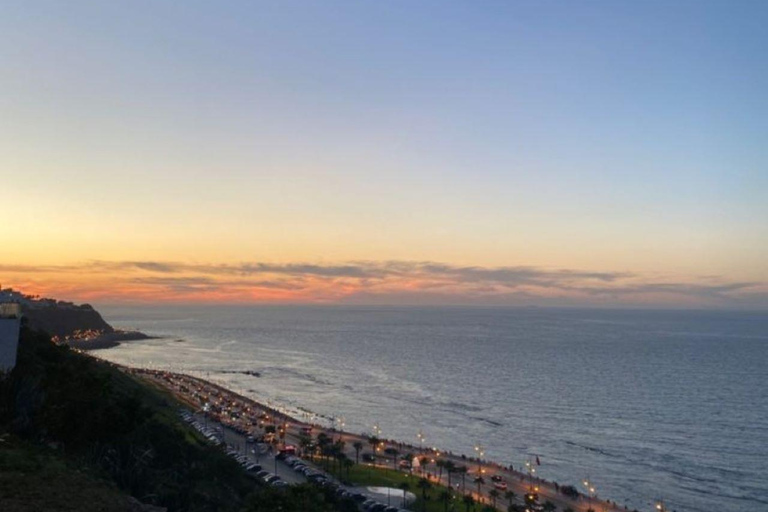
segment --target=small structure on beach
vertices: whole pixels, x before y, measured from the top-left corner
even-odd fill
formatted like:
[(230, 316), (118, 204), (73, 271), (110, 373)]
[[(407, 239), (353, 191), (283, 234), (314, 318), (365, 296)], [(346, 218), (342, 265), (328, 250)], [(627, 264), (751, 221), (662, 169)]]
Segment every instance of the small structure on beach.
[(17, 303), (5, 302), (0, 304), (0, 374), (9, 372), (15, 367), (17, 355), (21, 320), (21, 306)]

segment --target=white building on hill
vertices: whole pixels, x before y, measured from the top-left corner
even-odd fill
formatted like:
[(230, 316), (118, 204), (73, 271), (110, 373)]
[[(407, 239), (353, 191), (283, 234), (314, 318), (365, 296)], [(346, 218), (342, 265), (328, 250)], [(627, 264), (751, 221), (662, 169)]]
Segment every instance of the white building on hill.
[(15, 366), (16, 361), (19, 338), (21, 318), (21, 306), (17, 303), (7, 303), (0, 303), (0, 374), (11, 371)]

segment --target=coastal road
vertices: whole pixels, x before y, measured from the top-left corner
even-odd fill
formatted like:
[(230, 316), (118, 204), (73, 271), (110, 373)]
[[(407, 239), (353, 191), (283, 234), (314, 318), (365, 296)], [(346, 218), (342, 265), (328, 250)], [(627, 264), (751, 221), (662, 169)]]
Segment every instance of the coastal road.
[[(173, 392), (181, 400), (192, 405), (212, 401), (223, 407), (228, 416), (234, 413), (241, 417), (240, 421), (243, 428), (255, 425), (262, 414), (268, 414), (270, 423), (287, 423), (286, 442), (298, 444), (301, 427), (311, 427), (313, 437), (322, 432), (334, 439), (342, 439), (345, 443), (345, 451), (350, 460), (355, 460), (354, 443), (359, 441), (364, 445), (361, 454), (372, 451), (366, 434), (359, 435), (304, 423), (271, 408), (204, 380), (190, 376), (159, 371), (132, 370)], [(491, 503), (490, 493), (493, 489), (492, 475), (499, 475), (506, 481), (508, 488), (517, 495), (515, 503), (522, 503), (523, 498), (533, 485), (538, 488), (539, 502), (552, 501), (560, 511), (570, 508), (575, 512), (586, 512), (590, 509), (600, 512), (618, 512), (626, 509), (603, 500), (582, 498), (574, 500), (560, 493), (554, 483), (540, 479), (534, 479), (532, 485), (528, 475), (488, 461), (480, 461), (443, 452), (437, 453), (409, 444), (383, 439), (383, 448), (393, 447), (400, 453), (424, 454), (432, 458), (452, 461), (457, 466), (467, 466), (464, 490), (472, 494), (475, 499), (487, 504)], [(226, 443), (240, 450), (244, 449), (245, 437), (223, 426)], [(433, 464), (428, 464), (423, 470), (432, 482), (447, 485), (448, 477), (445, 470), (439, 479), (439, 469)], [(297, 482), (303, 478), (281, 461), (277, 461), (277, 474), (290, 482)], [(275, 460), (272, 454), (259, 454), (258, 458), (264, 469), (271, 472), (275, 471)], [(501, 497), (496, 504), (502, 510), (506, 509), (507, 501), (503, 499), (504, 491), (499, 490)], [(486, 482), (478, 488), (474, 480), (480, 473)], [(457, 475), (452, 480), (454, 490), (461, 477)], [(387, 462), (380, 467), (392, 467), (390, 455)], [(257, 457), (251, 453), (248, 460), (256, 461)], [(202, 415), (198, 413), (197, 418), (202, 419)]]
[[(209, 418), (208, 423), (209, 427), (216, 429), (220, 432), (222, 442), (229, 448), (236, 450), (238, 453), (245, 454), (249, 461), (257, 463), (261, 465), (262, 469), (277, 475), (287, 483), (292, 484), (296, 484), (303, 483), (307, 481), (305, 476), (296, 472), (289, 466), (282, 461), (276, 459), (276, 453), (265, 444), (261, 443), (252, 443), (248, 445), (245, 436)], [(205, 422), (204, 414), (197, 412), (194, 416), (201, 422)]]

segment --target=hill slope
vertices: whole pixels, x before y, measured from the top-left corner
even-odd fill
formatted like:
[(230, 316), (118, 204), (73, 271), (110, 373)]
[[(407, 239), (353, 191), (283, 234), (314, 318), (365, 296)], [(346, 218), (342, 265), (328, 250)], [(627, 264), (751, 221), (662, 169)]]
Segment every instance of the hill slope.
[(146, 505), (164, 507), (172, 511), (283, 511), (332, 512), (340, 506), (314, 488), (287, 489), (283, 492), (257, 486), (236, 462), (208, 443), (193, 430), (178, 419), (178, 404), (170, 397), (138, 381), (111, 365), (52, 343), (48, 335), (23, 328), (17, 367), (0, 384), (0, 479), (0, 510), (88, 510), (125, 511), (147, 510)]

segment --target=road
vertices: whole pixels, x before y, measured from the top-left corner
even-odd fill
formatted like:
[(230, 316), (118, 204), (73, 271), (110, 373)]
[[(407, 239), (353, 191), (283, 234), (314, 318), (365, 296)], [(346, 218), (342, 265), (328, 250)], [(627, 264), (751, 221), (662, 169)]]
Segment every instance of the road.
[[(220, 417), (243, 429), (252, 431), (255, 435), (262, 433), (261, 427), (266, 423), (285, 426), (285, 442), (298, 445), (302, 427), (311, 427), (313, 438), (322, 432), (334, 439), (342, 439), (345, 444), (345, 454), (352, 460), (357, 460), (353, 444), (359, 441), (364, 445), (361, 453), (369, 453), (372, 449), (367, 435), (357, 435), (299, 421), (271, 408), (204, 380), (185, 375), (162, 371), (131, 369), (133, 373), (169, 390), (180, 400), (199, 410), (205, 404), (213, 405)], [(430, 450), (421, 451), (417, 446), (384, 439), (379, 449), (383, 452), (388, 448), (395, 448), (401, 454), (412, 453), (452, 462), (457, 466), (466, 466), (465, 485), (457, 491), (471, 493), (477, 501), (491, 504), (490, 491), (494, 489), (491, 479), (492, 475), (500, 475), (507, 483), (508, 489), (518, 495), (514, 503), (522, 503), (522, 497), (534, 487), (539, 496), (539, 502), (551, 501), (561, 511), (569, 508), (576, 512), (586, 512), (590, 509), (600, 512), (618, 512), (626, 509), (606, 501), (583, 497), (575, 500), (560, 493), (552, 482), (535, 478), (531, 483), (529, 476), (488, 461), (479, 461), (447, 453), (441, 453)], [(256, 455), (249, 453), (249, 460), (259, 460), (265, 470), (273, 471), (290, 483), (302, 481), (303, 476), (295, 473), (291, 468), (280, 461), (276, 461), (270, 453)], [(448, 484), (448, 476), (445, 470), (440, 478), (437, 466), (430, 462), (420, 470), (434, 483)], [(225, 442), (239, 450), (244, 450), (245, 437), (225, 427)], [(506, 510), (507, 502), (503, 497), (505, 491), (499, 491), (502, 497), (496, 501), (497, 509)], [(473, 480), (480, 474), (486, 482), (478, 488)], [(461, 482), (461, 475), (455, 475), (451, 480), (456, 491), (456, 481)], [(391, 462), (379, 466), (392, 468)]]

